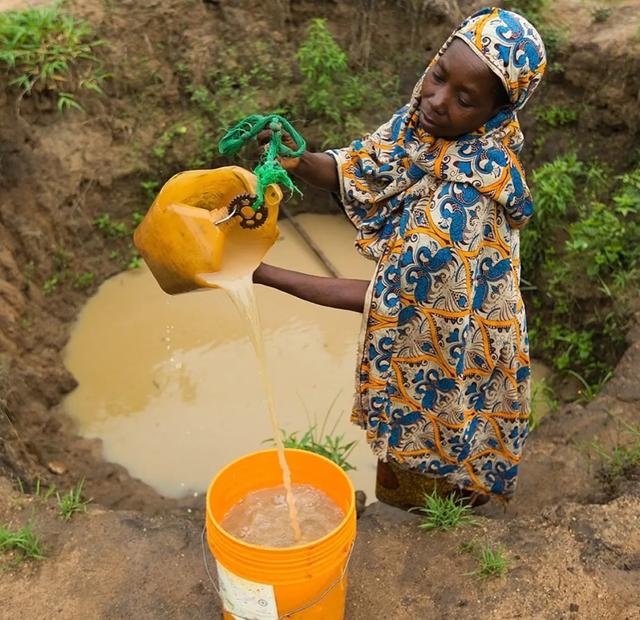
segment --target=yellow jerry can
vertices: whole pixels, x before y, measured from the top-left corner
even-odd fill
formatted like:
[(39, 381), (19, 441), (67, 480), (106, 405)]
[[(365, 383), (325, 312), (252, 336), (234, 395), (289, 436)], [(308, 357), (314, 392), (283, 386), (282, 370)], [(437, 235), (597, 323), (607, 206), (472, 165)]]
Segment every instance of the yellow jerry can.
[(282, 191), (274, 184), (267, 186), (264, 192), (264, 204), (254, 211), (256, 179), (254, 174), (238, 166), (229, 166), (211, 170), (186, 171), (175, 175), (163, 186), (145, 217), (134, 232), (134, 243), (163, 290), (170, 294), (182, 293), (205, 287), (215, 287), (253, 272), (280, 234), (277, 224)]

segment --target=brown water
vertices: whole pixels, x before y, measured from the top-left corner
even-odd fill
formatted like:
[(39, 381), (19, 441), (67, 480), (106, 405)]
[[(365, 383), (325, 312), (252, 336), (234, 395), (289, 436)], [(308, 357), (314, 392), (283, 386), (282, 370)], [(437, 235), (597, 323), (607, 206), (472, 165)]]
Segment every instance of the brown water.
[[(244, 322), (246, 331), (252, 343), (257, 361), (257, 370), (265, 397), (271, 428), (272, 437), (276, 448), (282, 475), (289, 515), (289, 526), (295, 541), (300, 541), (302, 536), (298, 522), (296, 503), (291, 486), (291, 473), (286, 459), (280, 424), (277, 416), (272, 385), (268, 375), (263, 336), (252, 278), (253, 273), (271, 247), (272, 241), (250, 231), (243, 231), (237, 227), (229, 230), (225, 240), (225, 245), (221, 268), (218, 272), (195, 274), (198, 281), (208, 287), (221, 288), (227, 293)], [(223, 323), (219, 328), (224, 329)]]
[(214, 274), (202, 277), (209, 284), (223, 288), (233, 302), (240, 315), (244, 318), (250, 339), (254, 347), (261, 384), (265, 394), (273, 438), (277, 451), (279, 464), (282, 472), (284, 493), (289, 515), (289, 530), (293, 532), (293, 537), (296, 542), (301, 541), (302, 535), (298, 519), (298, 512), (294, 495), (292, 490), (291, 475), (285, 454), (280, 424), (277, 417), (272, 387), (268, 374), (262, 334), (252, 278), (252, 270), (244, 275), (236, 277), (222, 279)]
[(298, 518), (302, 536), (296, 539), (292, 536), (285, 490), (283, 486), (273, 487), (252, 492), (231, 508), (222, 521), (221, 526), (233, 536), (248, 543), (268, 547), (289, 547), (295, 544), (308, 543), (323, 537), (335, 529), (344, 517), (343, 511), (323, 492), (312, 485), (295, 483), (292, 489), (298, 511)]

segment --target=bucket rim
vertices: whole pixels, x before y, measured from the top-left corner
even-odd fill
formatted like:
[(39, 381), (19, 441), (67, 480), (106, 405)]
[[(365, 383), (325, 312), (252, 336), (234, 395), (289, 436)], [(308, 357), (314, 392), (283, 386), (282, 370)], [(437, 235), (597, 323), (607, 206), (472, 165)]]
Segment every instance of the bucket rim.
[(318, 546), (333, 537), (337, 531), (341, 531), (347, 527), (355, 509), (355, 489), (351, 480), (345, 471), (338, 465), (326, 457), (309, 451), (295, 448), (285, 448), (284, 453), (302, 453), (327, 462), (343, 475), (347, 482), (350, 490), (350, 497), (349, 504), (340, 523), (325, 535), (306, 543), (284, 547), (275, 547), (263, 545), (258, 545), (244, 541), (230, 534), (214, 517), (211, 512), (210, 497), (212, 487), (221, 476), (238, 462), (251, 456), (268, 453), (277, 453), (276, 447), (252, 452), (233, 460), (218, 471), (209, 484), (206, 495), (206, 524), (211, 523), (223, 536), (244, 547), (252, 549), (284, 554), (293, 550), (297, 551)]

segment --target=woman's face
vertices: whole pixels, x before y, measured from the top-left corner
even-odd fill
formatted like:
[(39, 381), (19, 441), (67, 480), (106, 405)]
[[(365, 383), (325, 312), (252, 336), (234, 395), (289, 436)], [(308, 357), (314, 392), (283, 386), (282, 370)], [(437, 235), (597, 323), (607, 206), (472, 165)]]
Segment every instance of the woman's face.
[(455, 38), (440, 59), (428, 72), (423, 82), (419, 112), (420, 126), (431, 135), (440, 138), (455, 138), (480, 128), (497, 113), (500, 107), (500, 92), (497, 88), (503, 88), (498, 78), (472, 50), (462, 40)]

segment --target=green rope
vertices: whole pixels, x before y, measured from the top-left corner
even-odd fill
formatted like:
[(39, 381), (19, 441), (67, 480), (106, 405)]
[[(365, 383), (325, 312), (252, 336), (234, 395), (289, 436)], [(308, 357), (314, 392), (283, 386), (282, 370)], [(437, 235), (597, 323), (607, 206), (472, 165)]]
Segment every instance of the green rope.
[[(218, 147), (220, 154), (227, 156), (234, 156), (247, 141), (254, 138), (267, 127), (272, 133), (268, 148), (261, 162), (253, 171), (257, 178), (256, 200), (252, 207), (256, 210), (264, 203), (264, 190), (269, 184), (276, 183), (281, 184), (292, 192), (302, 193), (295, 185), (285, 170), (278, 161), (277, 157), (300, 157), (306, 148), (306, 143), (302, 137), (285, 118), (276, 114), (268, 115), (250, 115), (228, 130), (220, 141)], [(295, 151), (282, 143), (283, 129), (289, 134), (297, 147)]]

